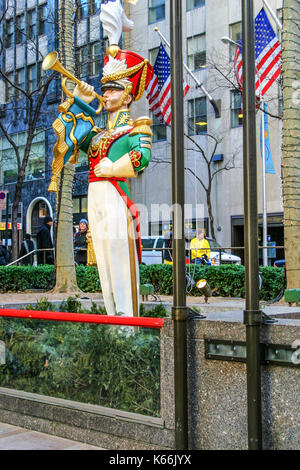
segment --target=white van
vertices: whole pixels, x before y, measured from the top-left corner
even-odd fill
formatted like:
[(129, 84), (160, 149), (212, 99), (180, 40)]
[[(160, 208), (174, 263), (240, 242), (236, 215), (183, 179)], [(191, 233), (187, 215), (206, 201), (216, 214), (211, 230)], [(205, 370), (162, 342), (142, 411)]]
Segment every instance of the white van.
[(148, 265), (153, 264), (163, 264), (163, 250), (165, 239), (161, 236), (147, 236), (141, 238), (142, 248), (142, 264)]
[[(148, 265), (153, 264), (163, 264), (163, 254), (166, 240), (163, 236), (146, 236), (141, 238), (142, 246), (142, 264)], [(220, 245), (215, 241), (210, 238), (207, 238), (211, 248), (210, 261), (212, 265), (220, 265), (220, 260), (219, 251)], [(222, 250), (221, 253), (221, 258), (222, 264), (241, 264), (241, 257), (233, 255)], [(189, 242), (187, 242), (187, 249), (189, 245)]]

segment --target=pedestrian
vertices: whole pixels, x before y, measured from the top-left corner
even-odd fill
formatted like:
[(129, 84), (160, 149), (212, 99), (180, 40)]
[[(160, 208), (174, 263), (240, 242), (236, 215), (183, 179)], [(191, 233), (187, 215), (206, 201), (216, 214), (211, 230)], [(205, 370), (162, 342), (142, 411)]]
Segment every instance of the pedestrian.
[(48, 264), (53, 265), (54, 263), (53, 242), (51, 236), (51, 228), (53, 220), (50, 216), (46, 216), (42, 225), (37, 234), (37, 249), (42, 251), (37, 251), (37, 256), (38, 264)]
[(10, 255), (8, 250), (7, 250), (6, 246), (1, 243), (3, 243), (1, 239), (0, 242), (0, 266), (6, 266), (10, 259)]
[(88, 225), (88, 221), (84, 218), (80, 220), (79, 225), (79, 230), (75, 235), (74, 242), (75, 260), (78, 265), (86, 265), (87, 263), (87, 238), (86, 240)]
[(204, 229), (200, 228), (201, 229), (197, 229), (197, 233), (196, 237), (191, 240), (190, 249), (191, 247), (191, 262), (195, 264), (203, 264), (203, 260), (202, 258), (203, 256), (207, 258), (208, 260), (210, 257), (210, 246), (208, 241), (205, 237), (205, 233)]
[[(19, 262), (23, 265), (33, 265), (34, 259), (34, 255), (33, 251), (35, 250), (35, 246), (33, 241), (31, 239), (31, 235), (27, 233), (26, 232), (24, 239), (23, 243), (22, 241), (19, 257), (21, 257), (26, 256)], [(27, 255), (27, 256), (24, 255), (28, 254)]]

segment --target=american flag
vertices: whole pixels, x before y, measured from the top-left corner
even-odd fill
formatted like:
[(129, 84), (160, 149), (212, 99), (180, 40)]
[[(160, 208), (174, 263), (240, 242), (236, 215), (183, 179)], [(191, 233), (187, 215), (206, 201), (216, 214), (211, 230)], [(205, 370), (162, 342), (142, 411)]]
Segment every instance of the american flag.
[[(146, 94), (149, 104), (150, 109), (157, 118), (163, 123), (170, 124), (171, 120), (171, 82), (170, 78), (171, 70), (170, 59), (163, 45), (161, 44), (153, 67), (154, 75), (146, 90)], [(184, 81), (183, 88), (183, 96), (185, 96), (189, 88), (189, 87)]]
[[(256, 84), (255, 84), (258, 97), (263, 97), (264, 95), (273, 83), (279, 76), (281, 71), (281, 45), (274, 32), (263, 7), (255, 19), (255, 55), (256, 77)], [(235, 52), (234, 64), (234, 68), (237, 81), (241, 91), (243, 78), (242, 71), (242, 51), (241, 40)]]

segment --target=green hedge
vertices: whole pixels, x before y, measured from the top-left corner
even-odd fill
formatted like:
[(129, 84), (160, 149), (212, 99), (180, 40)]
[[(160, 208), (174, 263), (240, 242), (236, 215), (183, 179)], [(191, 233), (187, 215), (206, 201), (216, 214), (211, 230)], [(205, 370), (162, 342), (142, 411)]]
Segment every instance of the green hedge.
[[(202, 278), (206, 278), (215, 295), (227, 297), (245, 297), (245, 267), (238, 265), (204, 266), (191, 265), (187, 271), (195, 282)], [(29, 289), (42, 289), (49, 290), (53, 288), (55, 284), (55, 272), (53, 266), (40, 266), (36, 267), (18, 266), (16, 267), (0, 267), (0, 289), (2, 292), (17, 291), (23, 291)], [(156, 293), (162, 295), (172, 295), (172, 283), (173, 275), (172, 266), (168, 265), (140, 265), (140, 280), (142, 284), (148, 283), (153, 284)], [(263, 300), (270, 300), (276, 297), (283, 286), (284, 281), (282, 268), (267, 267), (261, 267), (263, 282), (259, 297)], [(84, 292), (100, 292), (101, 290), (97, 268), (91, 267), (77, 266), (76, 270), (78, 286)], [(195, 286), (189, 293), (189, 295), (199, 296), (199, 292)]]

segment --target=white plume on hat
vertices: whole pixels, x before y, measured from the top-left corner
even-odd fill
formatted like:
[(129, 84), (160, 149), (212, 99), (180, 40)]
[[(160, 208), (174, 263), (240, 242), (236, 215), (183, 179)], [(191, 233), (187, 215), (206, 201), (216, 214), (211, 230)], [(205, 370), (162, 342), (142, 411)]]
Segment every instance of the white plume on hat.
[(127, 32), (133, 29), (134, 25), (133, 21), (129, 20), (126, 15), (121, 4), (120, 5), (120, 0), (110, 1), (101, 4), (101, 8), (100, 19), (102, 23), (104, 30), (108, 37), (110, 46), (113, 44), (118, 45), (119, 41), (122, 31)]
[[(121, 60), (116, 59), (109, 55), (108, 57), (108, 61), (104, 67), (103, 68), (103, 73), (102, 78), (109, 76), (118, 72), (125, 71), (127, 70), (127, 66), (126, 61), (125, 59)], [(128, 84), (132, 83), (126, 78), (122, 79), (116, 80), (117, 83), (121, 85), (125, 88), (127, 84)]]

